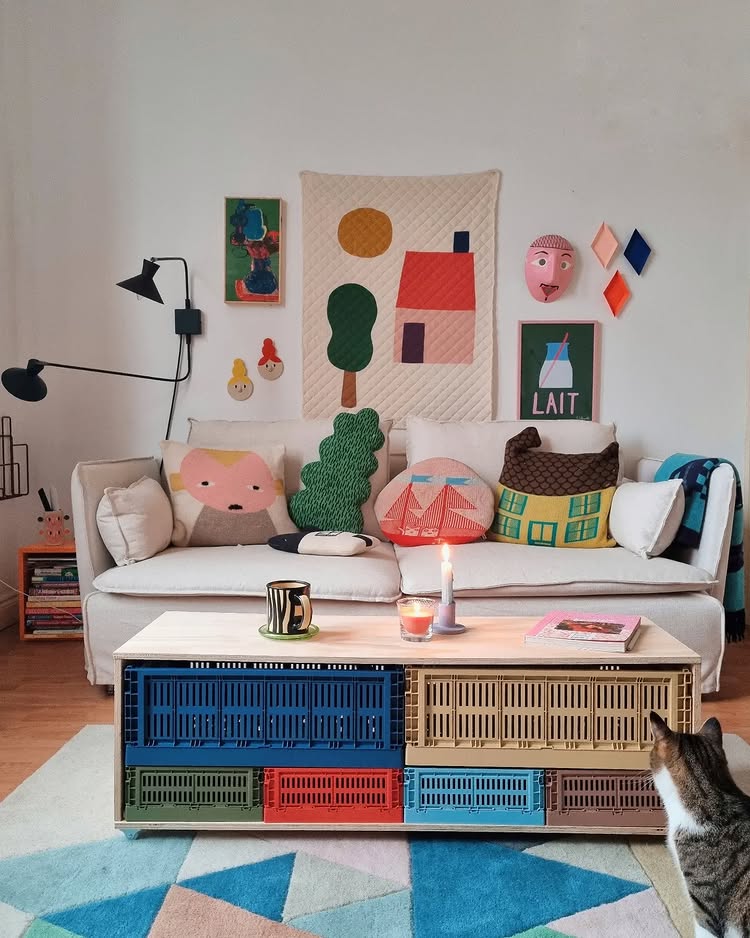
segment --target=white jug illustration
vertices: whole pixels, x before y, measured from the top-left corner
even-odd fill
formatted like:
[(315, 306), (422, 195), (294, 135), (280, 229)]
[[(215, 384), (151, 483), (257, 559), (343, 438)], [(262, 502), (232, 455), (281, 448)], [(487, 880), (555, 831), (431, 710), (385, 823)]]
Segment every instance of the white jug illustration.
[(571, 388), (573, 384), (573, 372), (572, 365), (569, 359), (569, 342), (565, 340), (561, 342), (546, 342), (546, 357), (540, 369), (539, 382), (539, 388)]

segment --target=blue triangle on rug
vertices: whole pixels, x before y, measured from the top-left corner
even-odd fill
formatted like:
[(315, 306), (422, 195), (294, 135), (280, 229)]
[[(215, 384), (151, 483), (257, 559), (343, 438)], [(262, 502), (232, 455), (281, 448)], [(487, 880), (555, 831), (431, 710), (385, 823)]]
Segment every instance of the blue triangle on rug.
[(83, 938), (146, 938), (171, 886), (164, 885), (157, 888), (143, 890), (100, 902), (92, 903), (45, 916), (44, 920), (66, 929)]
[(321, 912), (297, 917), (286, 923), (298, 929), (325, 938), (352, 938), (352, 936), (377, 936), (377, 938), (411, 938), (411, 896), (409, 890), (402, 890), (388, 895), (360, 901)]
[(289, 853), (261, 862), (222, 870), (181, 881), (180, 886), (227, 902), (266, 918), (281, 922), (294, 864), (295, 853)]
[(504, 938), (563, 917), (606, 903), (610, 903), (647, 888), (646, 886), (478, 840), (420, 838), (411, 841), (414, 936), (418, 938), (470, 938), (483, 934)]
[(48, 850), (0, 861), (0, 899), (15, 907), (47, 919), (48, 913), (108, 899), (174, 882), (192, 842), (192, 836), (170, 834), (166, 836), (148, 837), (131, 841), (123, 837)]

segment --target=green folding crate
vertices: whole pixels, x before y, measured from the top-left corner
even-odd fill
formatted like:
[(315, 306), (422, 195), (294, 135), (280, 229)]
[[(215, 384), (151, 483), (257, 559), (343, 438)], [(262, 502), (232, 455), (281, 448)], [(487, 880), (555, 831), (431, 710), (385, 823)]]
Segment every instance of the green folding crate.
[(125, 800), (123, 815), (125, 821), (263, 821), (262, 772), (261, 768), (188, 768), (136, 766), (125, 768)]

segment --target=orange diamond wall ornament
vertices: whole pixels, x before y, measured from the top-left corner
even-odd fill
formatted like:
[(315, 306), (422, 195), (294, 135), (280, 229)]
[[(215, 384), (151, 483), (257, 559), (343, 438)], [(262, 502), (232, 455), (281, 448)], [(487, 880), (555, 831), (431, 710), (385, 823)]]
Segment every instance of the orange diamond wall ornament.
[(627, 302), (631, 295), (630, 291), (624, 278), (617, 270), (603, 292), (604, 297), (613, 315), (617, 317), (620, 313)]

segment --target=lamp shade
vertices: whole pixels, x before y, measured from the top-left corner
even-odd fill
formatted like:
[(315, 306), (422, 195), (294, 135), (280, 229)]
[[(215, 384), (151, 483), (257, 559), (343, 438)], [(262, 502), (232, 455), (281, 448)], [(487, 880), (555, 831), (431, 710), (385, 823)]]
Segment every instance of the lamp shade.
[(25, 368), (16, 367), (7, 369), (2, 373), (2, 384), (6, 390), (16, 398), (27, 401), (36, 402), (45, 398), (47, 394), (47, 388), (45, 383), (39, 375), (44, 366), (42, 362), (31, 358)]
[(154, 282), (154, 277), (160, 265), (148, 259), (144, 259), (141, 273), (133, 277), (117, 283), (117, 285), (140, 296), (150, 299), (163, 305), (163, 300)]

